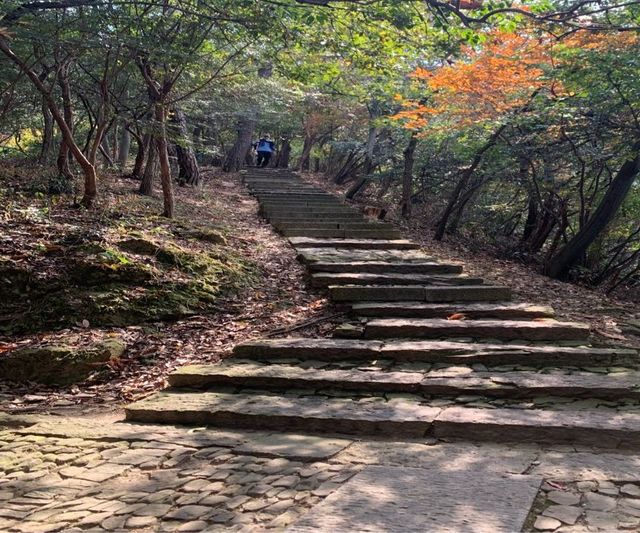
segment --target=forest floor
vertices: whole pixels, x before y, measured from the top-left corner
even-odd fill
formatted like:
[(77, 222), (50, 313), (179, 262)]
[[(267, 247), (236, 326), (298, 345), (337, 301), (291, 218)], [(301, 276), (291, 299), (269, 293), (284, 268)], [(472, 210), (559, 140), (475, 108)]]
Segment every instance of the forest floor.
[[(86, 380), (64, 386), (0, 381), (0, 409), (11, 413), (48, 412), (67, 414), (92, 406), (98, 409), (115, 408), (164, 387), (167, 374), (180, 365), (215, 362), (229, 355), (234, 345), (251, 338), (277, 335), (328, 336), (341, 317), (322, 294), (308, 289), (302, 267), (296, 260), (293, 250), (267, 224), (256, 216), (257, 204), (247, 193), (237, 176), (223, 174), (217, 169), (205, 168), (203, 188), (176, 188), (176, 218), (171, 221), (159, 217), (161, 198), (138, 196), (136, 181), (109, 174), (102, 182), (99, 206), (90, 212), (72, 206), (73, 196), (48, 196), (42, 192), (47, 182), (34, 185), (32, 176), (39, 169), (5, 166), (0, 176), (0, 193), (4, 201), (0, 214), (0, 265), (26, 265), (38, 274), (37, 282), (45, 286), (78, 258), (78, 252), (68, 245), (69, 240), (99, 244), (100, 254), (90, 256), (115, 260), (129, 282), (122, 292), (104, 298), (128, 300), (151, 284), (170, 290), (177, 277), (186, 278), (188, 283), (199, 282), (202, 272), (156, 264), (159, 254), (153, 259), (117, 247), (123, 241), (149, 239), (162, 250), (191, 257), (220, 260), (222, 271), (212, 273), (221, 288), (185, 310), (181, 300), (170, 312), (170, 318), (157, 311), (157, 302), (145, 300), (134, 309), (101, 307), (88, 319), (82, 318), (83, 309), (90, 306), (84, 295), (94, 295), (96, 287), (78, 287), (83, 292), (77, 313), (55, 318), (66, 309), (46, 309), (56, 320), (34, 321), (38, 313), (32, 308), (16, 310), (4, 295), (0, 307), (0, 359), (18, 349), (60, 345), (82, 348), (116, 336), (127, 347), (121, 357), (97, 364)], [(466, 272), (513, 287), (516, 299), (553, 306), (562, 318), (590, 323), (596, 344), (640, 346), (640, 330), (632, 325), (640, 320), (636, 304), (611, 298), (599, 291), (548, 279), (524, 264), (501, 259), (458, 240), (435, 242), (418, 219), (407, 225), (391, 212), (389, 218), (400, 225), (406, 237), (422, 243), (437, 259), (463, 261)], [(193, 232), (222, 234), (220, 244), (191, 238)], [(131, 271), (132, 264), (152, 269), (152, 281)], [(332, 189), (321, 177), (309, 175), (305, 178)], [(156, 293), (158, 301), (170, 300), (164, 292)], [(86, 266), (86, 253), (79, 264)], [(110, 276), (115, 265), (108, 264)]]
[[(52, 411), (67, 415), (81, 407), (115, 408), (164, 386), (166, 375), (179, 365), (214, 362), (228, 355), (235, 344), (253, 337), (282, 334), (292, 327), (297, 335), (323, 335), (333, 327), (330, 310), (324, 296), (306, 289), (303, 269), (296, 260), (294, 251), (263, 221), (256, 216), (257, 203), (247, 195), (237, 176), (221, 174), (217, 169), (204, 169), (203, 188), (176, 188), (176, 218), (170, 221), (158, 216), (162, 209), (162, 198), (137, 195), (138, 182), (111, 174), (102, 180), (97, 208), (89, 212), (72, 206), (73, 196), (49, 196), (40, 191), (47, 183), (34, 186), (32, 176), (39, 169), (5, 166), (0, 177), (0, 193), (3, 199), (0, 215), (0, 266), (23, 267), (37, 273), (37, 282), (45, 286), (78, 259), (79, 251), (67, 245), (69, 240), (100, 245), (98, 259), (116, 259), (116, 266), (107, 263), (109, 276), (123, 264), (128, 284), (118, 295), (106, 294), (107, 303), (120, 299), (136, 303), (135, 295), (152, 285), (171, 288), (177, 276), (198, 283), (202, 275), (199, 270), (192, 271), (152, 264), (159, 259), (122, 251), (117, 245), (124, 240), (138, 242), (150, 237), (159, 248), (197, 259), (211, 249), (222, 262), (220, 277), (212, 281), (222, 285), (215, 295), (184, 310), (181, 304), (169, 310), (174, 316), (167, 320), (155, 310), (169, 299), (165, 293), (157, 293), (158, 302), (145, 300), (133, 310), (120, 306), (95, 309), (82, 297), (95, 294), (96, 284), (105, 288), (112, 280), (99, 280), (87, 288), (77, 281), (81, 303), (76, 314), (65, 315), (59, 320), (38, 322), (37, 302), (27, 309), (14, 309), (11, 304), (31, 296), (16, 294), (3, 295), (0, 305), (0, 359), (16, 349), (60, 345), (80, 348), (117, 336), (127, 347), (122, 356), (98, 366), (84, 382), (62, 386), (0, 381), (0, 409), (11, 413)], [(225, 245), (189, 238), (192, 230), (212, 232), (223, 235)], [(152, 281), (136, 275), (135, 265), (153, 269)], [(83, 249), (80, 264), (96, 258)], [(46, 309), (50, 315), (64, 314), (68, 309)], [(83, 310), (96, 316), (83, 319)], [(116, 325), (93, 325), (102, 321)]]
[[(554, 280), (537, 272), (535, 266), (497, 257), (496, 252), (478, 240), (448, 235), (443, 241), (434, 241), (432, 228), (435, 214), (430, 212), (430, 206), (415, 205), (413, 217), (407, 222), (403, 219), (395, 206), (390, 207), (385, 200), (366, 195), (354, 201), (356, 205), (383, 207), (387, 209), (385, 220), (395, 223), (403, 233), (404, 237), (419, 243), (432, 255), (443, 262), (449, 261), (462, 262), (468, 274), (485, 278), (489, 282), (506, 285), (512, 288), (515, 299), (537, 304), (549, 305), (555, 309), (557, 316), (563, 319), (588, 323), (592, 331), (594, 344), (640, 347), (640, 311), (637, 302), (607, 295), (603, 290)], [(342, 194), (348, 187), (335, 185), (318, 175), (306, 174), (305, 179), (337, 194)]]

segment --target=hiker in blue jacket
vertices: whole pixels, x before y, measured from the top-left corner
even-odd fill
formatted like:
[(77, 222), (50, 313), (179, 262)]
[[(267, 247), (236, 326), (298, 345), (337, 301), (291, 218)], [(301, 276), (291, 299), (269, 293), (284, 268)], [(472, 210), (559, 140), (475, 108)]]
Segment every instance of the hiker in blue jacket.
[(275, 151), (275, 145), (268, 134), (262, 137), (255, 143), (253, 145), (257, 152), (257, 158), (256, 167), (267, 167), (269, 163), (270, 159), (272, 155)]

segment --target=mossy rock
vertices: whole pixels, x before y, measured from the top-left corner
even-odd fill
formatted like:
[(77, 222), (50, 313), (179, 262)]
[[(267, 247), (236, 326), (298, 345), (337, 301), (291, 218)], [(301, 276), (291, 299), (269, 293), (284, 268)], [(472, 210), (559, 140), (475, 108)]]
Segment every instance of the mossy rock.
[(210, 228), (197, 228), (184, 231), (181, 234), (183, 237), (195, 239), (206, 242), (219, 245), (227, 245), (227, 240), (225, 236), (220, 231)]
[(126, 262), (114, 262), (99, 256), (78, 257), (70, 263), (68, 271), (68, 276), (71, 281), (79, 286), (91, 286), (122, 282), (122, 283), (135, 284), (145, 282), (154, 278), (154, 271), (150, 266), (140, 263)]
[(141, 237), (133, 237), (121, 241), (117, 244), (119, 248), (127, 252), (143, 255), (154, 256), (160, 251), (160, 247), (154, 242), (148, 239)]
[(126, 344), (119, 338), (114, 337), (103, 340), (91, 346), (80, 348), (64, 345), (49, 345), (17, 349), (0, 357), (0, 375), (6, 380), (20, 382), (29, 381), (46, 384), (65, 385), (82, 381), (102, 365), (108, 361), (120, 358), (126, 350)]

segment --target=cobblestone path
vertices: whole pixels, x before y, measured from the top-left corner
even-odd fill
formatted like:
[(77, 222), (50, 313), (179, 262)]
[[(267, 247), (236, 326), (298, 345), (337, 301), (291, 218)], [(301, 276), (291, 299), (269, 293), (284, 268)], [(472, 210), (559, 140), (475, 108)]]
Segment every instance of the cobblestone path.
[[(0, 531), (18, 532), (143, 531), (331, 531), (562, 531), (637, 531), (640, 527), (640, 454), (629, 452), (531, 444), (447, 443), (435, 439), (391, 440), (361, 440), (293, 434), (180, 427), (49, 417), (21, 428), (2, 426), (5, 421), (0, 417)], [(398, 508), (403, 514), (403, 521), (397, 522)]]

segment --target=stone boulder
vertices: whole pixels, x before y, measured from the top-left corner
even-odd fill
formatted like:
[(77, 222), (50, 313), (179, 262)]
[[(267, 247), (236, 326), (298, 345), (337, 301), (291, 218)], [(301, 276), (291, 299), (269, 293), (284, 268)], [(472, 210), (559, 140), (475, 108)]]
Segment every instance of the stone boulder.
[(30, 381), (47, 384), (65, 385), (82, 381), (108, 361), (120, 358), (126, 349), (126, 345), (119, 337), (112, 337), (100, 341), (90, 346), (77, 347), (61, 344), (54, 344), (31, 347), (19, 348), (0, 356), (0, 379), (19, 382)]

